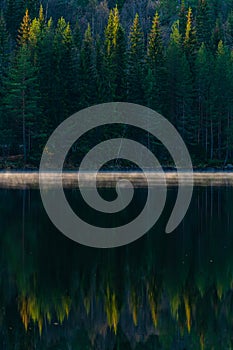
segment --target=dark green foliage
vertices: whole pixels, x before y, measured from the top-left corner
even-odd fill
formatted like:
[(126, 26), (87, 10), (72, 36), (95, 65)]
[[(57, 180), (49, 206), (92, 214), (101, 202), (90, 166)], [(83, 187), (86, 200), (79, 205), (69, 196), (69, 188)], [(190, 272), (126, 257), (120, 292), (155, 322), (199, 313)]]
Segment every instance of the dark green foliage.
[(3, 92), (2, 89), (4, 79), (6, 75), (7, 69), (9, 64), (10, 54), (10, 38), (8, 33), (6, 27), (5, 21), (2, 13), (1, 12), (0, 19), (0, 96), (1, 96)]
[(213, 157), (212, 151), (213, 149), (211, 130), (212, 117), (210, 111), (211, 102), (210, 99), (210, 91), (212, 78), (213, 66), (213, 58), (211, 53), (207, 49), (203, 42), (197, 54), (195, 65), (195, 78), (196, 100), (196, 108), (195, 112), (199, 120), (197, 124), (198, 125), (197, 132), (197, 141), (205, 150), (206, 156), (210, 158)]
[(179, 29), (182, 40), (184, 40), (186, 29), (186, 20), (187, 10), (185, 5), (185, 1), (183, 0), (181, 1), (181, 5), (179, 15)]
[(7, 128), (11, 129), (11, 144), (16, 148), (22, 145), (25, 163), (27, 161), (36, 138), (38, 131), (36, 129), (37, 119), (40, 115), (39, 98), (39, 94), (37, 80), (37, 72), (31, 62), (30, 52), (27, 46), (23, 45), (18, 51), (15, 58), (12, 62), (6, 82), (6, 95), (4, 99), (4, 103), (5, 107), (4, 112), (4, 116)]
[(211, 34), (214, 23), (211, 23), (211, 16), (210, 7), (207, 1), (208, 0), (199, 0), (197, 12), (196, 23), (197, 21), (197, 39), (198, 37), (199, 44), (204, 43), (208, 47), (210, 46)]
[[(135, 4), (131, 7), (133, 15), (126, 14), (129, 5), (122, 1), (116, 7), (116, 2), (103, 3), (86, 1), (80, 2), (69, 2), (69, 6), (63, 1), (47, 3), (42, 1), (44, 7), (37, 1), (8, 0), (0, 2), (2, 11), (0, 19), (0, 128), (0, 143), (9, 145), (11, 154), (22, 152), (19, 145), (24, 145), (24, 157), (38, 164), (43, 147), (48, 137), (57, 125), (67, 117), (80, 109), (99, 103), (117, 101), (127, 101), (149, 106), (167, 117), (178, 129), (194, 154), (199, 154), (207, 161), (217, 159), (220, 164), (233, 161), (233, 96), (233, 56), (231, 52), (233, 45), (233, 1), (183, 0), (179, 2), (162, 1), (154, 7), (141, 7)], [(125, 130), (121, 128), (116, 134), (107, 128), (103, 135), (123, 136)], [(24, 113), (22, 107), (22, 94), (26, 95)], [(99, 135), (93, 134), (94, 141), (98, 139)], [(52, 13), (53, 19), (49, 19), (48, 15)]]
[(128, 85), (127, 89), (128, 93), (128, 101), (143, 104), (144, 100), (144, 85), (145, 63), (144, 40), (143, 33), (141, 28), (138, 14), (136, 14), (133, 24), (130, 31), (129, 40), (128, 65), (128, 72), (127, 79)]
[(88, 23), (88, 27), (85, 33), (83, 44), (81, 51), (80, 61), (79, 82), (79, 93), (80, 99), (79, 101), (80, 105), (80, 109), (95, 104), (97, 101), (97, 76), (95, 59), (96, 59), (95, 51), (94, 42), (91, 31), (90, 25)]
[[(167, 74), (166, 97), (166, 115), (179, 130), (186, 139), (186, 141), (191, 141), (195, 136), (195, 130), (190, 127), (193, 126), (192, 116), (193, 92), (191, 73), (188, 61), (185, 54), (182, 49), (181, 40), (181, 36), (179, 32), (178, 23), (174, 23), (170, 43), (167, 52), (166, 68)], [(188, 132), (192, 129), (193, 133)]]
[(106, 71), (109, 88), (109, 100), (114, 101), (124, 101), (126, 97), (126, 50), (125, 33), (123, 28), (121, 24), (120, 25), (119, 11), (116, 6), (110, 13), (108, 23), (105, 32), (105, 55)]
[(164, 96), (164, 86), (166, 79), (165, 63), (163, 42), (162, 41), (162, 36), (159, 17), (157, 11), (153, 19), (151, 30), (149, 34), (148, 40), (147, 57), (147, 71), (145, 92), (146, 104), (150, 107), (162, 113), (163, 108)]

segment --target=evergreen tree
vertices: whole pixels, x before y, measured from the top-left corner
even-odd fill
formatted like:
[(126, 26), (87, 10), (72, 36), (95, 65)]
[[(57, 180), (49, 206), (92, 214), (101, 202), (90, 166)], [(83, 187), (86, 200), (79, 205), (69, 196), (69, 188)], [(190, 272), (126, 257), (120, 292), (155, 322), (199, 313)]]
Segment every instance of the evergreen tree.
[(218, 47), (218, 43), (222, 40), (223, 40), (223, 32), (222, 28), (219, 17), (216, 21), (215, 27), (213, 31), (213, 33), (211, 39), (212, 43), (211, 44), (212, 48), (213, 46), (213, 50), (215, 53)]
[(182, 37), (179, 31), (179, 22), (175, 22), (172, 27), (172, 32), (169, 45), (167, 52), (166, 68), (167, 70), (166, 97), (166, 112), (165, 114), (180, 131), (183, 136), (188, 142), (192, 142), (192, 135), (190, 131), (196, 122), (192, 119), (193, 93), (192, 79), (188, 61), (182, 47)]
[(94, 41), (92, 36), (90, 24), (89, 23), (86, 32), (85, 30), (84, 38), (82, 46), (80, 61), (79, 83), (80, 85), (80, 109), (95, 104), (97, 101), (97, 77), (95, 61)]
[(42, 42), (45, 34), (45, 22), (43, 9), (42, 4), (40, 7), (39, 14), (38, 18), (34, 18), (30, 26), (29, 37), (28, 39), (32, 54), (34, 61), (34, 62), (37, 66), (39, 63), (38, 61), (40, 53), (41, 47)]
[(81, 37), (81, 33), (80, 26), (78, 20), (77, 20), (74, 27), (73, 34), (73, 40), (74, 46), (78, 51), (79, 49), (80, 51), (82, 42)]
[(106, 69), (108, 82), (110, 90), (109, 91), (109, 98), (113, 101), (120, 101), (125, 100), (126, 96), (126, 50), (125, 33), (123, 28), (120, 23), (119, 12), (117, 6), (110, 12), (107, 26), (105, 30)]
[(230, 61), (229, 52), (221, 40), (218, 45), (214, 69), (212, 77), (211, 88), (211, 103), (212, 127), (212, 132), (211, 136), (213, 141), (212, 140), (211, 158), (215, 155), (220, 160), (224, 158), (226, 145), (225, 142), (225, 132), (227, 128), (228, 122), (228, 116), (230, 112), (229, 97), (228, 91), (230, 87), (229, 72), (229, 63)]
[(226, 26), (226, 41), (227, 45), (231, 48), (233, 48), (233, 9), (229, 14), (227, 19)]
[(210, 91), (212, 78), (213, 64), (213, 60), (210, 53), (203, 42), (198, 52), (195, 64), (195, 77), (196, 99), (196, 114), (199, 118), (198, 124), (197, 143), (202, 146), (205, 150), (207, 156), (213, 159), (213, 154), (211, 157), (211, 149), (214, 149), (212, 144), (213, 140), (211, 137), (211, 132), (213, 125), (212, 115), (210, 113)]
[(142, 104), (144, 99), (144, 74), (145, 70), (144, 65), (144, 59), (145, 55), (144, 50), (144, 39), (142, 30), (139, 21), (139, 17), (137, 13), (132, 24), (130, 31), (129, 40), (128, 65), (128, 75), (127, 79), (128, 85), (127, 89), (128, 93), (128, 100), (131, 102), (136, 102)]
[(3, 81), (6, 75), (8, 64), (9, 66), (10, 50), (10, 38), (6, 28), (6, 24), (3, 15), (3, 13), (1, 13), (0, 16), (0, 97), (2, 93), (1, 89), (3, 85)]
[(196, 34), (196, 30), (194, 26), (194, 22), (193, 18), (192, 11), (191, 7), (189, 7), (187, 15), (187, 20), (185, 33), (184, 42), (184, 49), (190, 64), (191, 70), (192, 68), (194, 63), (196, 50), (197, 45)]
[(106, 56), (105, 47), (103, 47), (101, 39), (98, 37), (96, 41), (96, 64), (97, 84), (97, 99), (98, 103), (105, 102), (111, 102), (112, 101), (111, 96), (112, 96), (110, 92), (109, 91), (109, 68), (107, 63), (109, 63)]
[(28, 9), (26, 9), (26, 11), (19, 29), (18, 41), (19, 45), (23, 45), (28, 43), (29, 39), (30, 32), (31, 20), (30, 18)]
[(148, 59), (150, 67), (153, 70), (155, 68), (156, 64), (160, 62), (160, 60), (163, 60), (163, 46), (161, 32), (159, 17), (158, 13), (157, 11), (153, 19), (152, 26), (149, 36), (148, 45)]
[[(100, 19), (102, 25), (87, 28), (85, 32), (80, 25), (89, 22), (97, 9), (94, 3), (82, 8), (77, 21), (73, 21), (73, 34), (69, 24), (63, 17), (57, 20), (66, 2), (62, 0), (59, 6), (52, 2), (45, 12), (39, 0), (2, 0), (0, 6), (3, 11), (0, 17), (0, 126), (1, 130), (0, 143), (4, 143), (11, 130), (11, 140), (16, 144), (24, 143), (25, 159), (31, 148), (30, 143), (39, 145), (37, 154), (41, 150), (48, 136), (63, 119), (79, 109), (96, 103), (127, 100), (133, 102), (147, 105), (168, 117), (177, 127), (188, 142), (199, 147), (210, 158), (227, 159), (233, 156), (232, 119), (233, 102), (231, 96), (233, 76), (233, 55), (229, 53), (233, 47), (233, 1), (207, 0), (180, 0), (178, 5), (168, 0), (155, 3), (157, 11), (153, 18), (151, 27), (148, 31), (146, 16), (151, 14), (140, 7), (140, 23), (138, 14), (135, 16), (126, 42), (125, 29), (128, 34), (125, 8), (123, 9), (122, 22), (115, 2), (111, 2), (110, 11), (104, 3), (104, 14)], [(28, 68), (29, 78), (25, 75), (28, 85), (21, 91), (18, 84), (23, 78), (23, 64)], [(37, 103), (40, 104), (42, 114), (34, 119), (28, 111), (33, 110)], [(21, 93), (25, 94), (25, 113), (16, 101)], [(108, 12), (109, 16), (104, 34), (100, 31), (92, 33), (97, 28), (103, 28)], [(167, 36), (172, 18), (178, 19), (172, 26), (170, 40)], [(34, 99), (31, 93), (34, 89), (42, 97), (38, 100)], [(55, 17), (55, 26), (52, 19), (47, 19), (49, 10)], [(67, 6), (67, 18), (75, 18)], [(22, 143), (23, 123), (25, 137)], [(135, 14), (137, 5), (132, 5)], [(147, 37), (147, 46), (143, 41)]]
[(8, 142), (7, 137), (8, 139), (8, 134), (7, 130), (9, 130), (9, 126), (5, 125), (4, 124), (3, 113), (4, 115), (4, 105), (2, 102), (2, 100), (4, 96), (5, 91), (4, 90), (4, 83), (6, 79), (9, 64), (10, 56), (10, 40), (9, 35), (6, 28), (6, 24), (2, 13), (1, 12), (0, 17), (0, 131), (0, 143), (3, 144), (7, 144)]
[(4, 102), (6, 106), (6, 116), (7, 123), (11, 126), (12, 134), (12, 139), (11, 140), (12, 144), (18, 143), (23, 145), (24, 162), (26, 163), (31, 150), (33, 146), (33, 140), (36, 136), (36, 132), (35, 128), (36, 120), (40, 115), (39, 98), (39, 94), (37, 80), (37, 72), (31, 62), (30, 51), (26, 45), (22, 45), (18, 50), (17, 54), (10, 68), (8, 78), (6, 82), (6, 94)]
[(37, 30), (35, 41), (34, 40), (30, 40), (30, 44), (31, 46), (33, 41), (35, 42), (35, 47), (34, 45), (31, 51), (35, 53), (34, 56), (34, 62), (38, 68), (38, 72), (39, 88), (41, 96), (41, 105), (43, 113), (44, 119), (40, 118), (42, 124), (40, 128), (41, 138), (41, 144), (45, 143), (48, 136), (53, 130), (54, 128), (56, 118), (55, 117), (56, 110), (54, 98), (54, 94), (56, 93), (55, 86), (55, 81), (54, 77), (56, 72), (56, 68), (54, 64), (54, 49), (53, 45), (54, 41), (54, 28), (52, 18), (46, 24), (46, 22), (41, 30)]
[(179, 15), (179, 31), (182, 38), (184, 40), (186, 29), (186, 21), (187, 23), (186, 13), (185, 0), (182, 0), (181, 3)]
[(25, 5), (22, 0), (7, 0), (6, 7), (6, 12), (5, 16), (6, 20), (7, 28), (12, 37), (15, 37), (16, 34), (19, 26), (22, 19), (22, 17), (25, 11)]
[(53, 65), (52, 72), (54, 73), (53, 78), (52, 87), (53, 109), (55, 120), (54, 119), (55, 125), (65, 119), (69, 115), (73, 108), (72, 104), (74, 103), (73, 98), (74, 75), (73, 74), (72, 46), (72, 34), (70, 24), (66, 22), (63, 17), (58, 20), (57, 26), (55, 32), (53, 44)]
[(199, 0), (197, 12), (197, 16), (196, 20), (197, 24), (196, 26), (197, 30), (197, 38), (200, 46), (202, 43), (206, 43), (205, 44), (208, 49), (210, 47), (210, 43), (212, 30), (211, 19), (211, 15), (209, 6), (207, 0)]
[(145, 92), (146, 96), (146, 102), (148, 106), (162, 113), (163, 112), (164, 98), (164, 87), (166, 79), (164, 68), (164, 61), (163, 45), (160, 25), (159, 16), (157, 11), (153, 19), (151, 31), (150, 31), (148, 40), (147, 57), (147, 71)]

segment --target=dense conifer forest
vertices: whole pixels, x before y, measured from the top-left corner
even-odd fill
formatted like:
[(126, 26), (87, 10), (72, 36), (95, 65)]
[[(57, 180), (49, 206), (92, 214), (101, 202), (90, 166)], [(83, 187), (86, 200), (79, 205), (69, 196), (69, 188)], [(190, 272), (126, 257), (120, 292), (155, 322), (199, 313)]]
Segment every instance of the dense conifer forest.
[[(123, 101), (136, 103), (150, 107), (165, 116), (179, 130), (191, 153), (195, 166), (224, 166), (233, 161), (233, 0), (184, 0), (180, 1), (170, 0), (128, 0), (124, 1), (72, 0), (0, 0), (0, 153), (1, 167), (38, 166), (42, 150), (49, 136), (57, 125), (73, 113), (86, 107), (104, 102)], [(102, 133), (94, 132), (89, 135), (90, 144), (95, 143), (112, 135), (112, 131), (107, 128)], [(78, 155), (70, 154), (70, 164), (77, 161), (90, 145), (84, 142)], [(152, 148), (160, 149), (156, 142), (148, 142), (149, 136), (142, 134), (141, 139)], [(169, 159), (162, 153), (162, 160), (169, 165)], [(122, 129), (115, 132), (122, 136)]]

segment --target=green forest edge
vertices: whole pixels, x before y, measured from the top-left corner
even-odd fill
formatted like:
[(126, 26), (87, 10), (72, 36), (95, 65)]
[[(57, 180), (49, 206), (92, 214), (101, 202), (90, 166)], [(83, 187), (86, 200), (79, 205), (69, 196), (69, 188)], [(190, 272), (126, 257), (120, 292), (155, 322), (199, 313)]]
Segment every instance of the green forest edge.
[[(187, 144), (195, 168), (232, 169), (233, 157), (233, 1), (208, 0), (178, 1), (130, 2), (66, 1), (61, 1), (50, 4), (48, 2), (13, 0), (0, 0), (0, 169), (37, 169), (43, 149), (48, 138), (56, 127), (70, 115), (86, 107), (104, 102), (125, 101), (148, 106), (165, 116), (179, 131)], [(131, 131), (124, 127), (113, 128), (107, 125), (104, 129), (91, 131), (78, 147), (74, 147), (67, 158), (66, 168), (71, 169), (77, 167), (81, 159), (93, 145), (112, 137), (134, 137), (155, 152), (164, 167), (173, 167), (172, 160), (159, 143), (150, 136), (136, 129)], [(132, 163), (119, 161), (107, 164), (106, 169), (118, 167), (132, 169)]]

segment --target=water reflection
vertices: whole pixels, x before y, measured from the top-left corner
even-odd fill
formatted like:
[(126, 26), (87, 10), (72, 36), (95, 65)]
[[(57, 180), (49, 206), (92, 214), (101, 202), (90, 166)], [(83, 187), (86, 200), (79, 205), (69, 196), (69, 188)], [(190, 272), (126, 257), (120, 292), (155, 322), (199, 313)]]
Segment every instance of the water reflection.
[[(49, 221), (45, 213), (37, 190), (1, 190), (0, 203), (1, 213), (0, 278), (0, 348), (5, 349), (170, 349), (233, 349), (232, 331), (233, 323), (233, 233), (232, 203), (233, 187), (196, 187), (191, 205), (185, 220), (172, 235), (164, 235), (164, 229), (176, 198), (176, 189), (171, 187), (168, 191), (168, 199), (165, 213), (150, 233), (131, 245), (111, 250), (102, 250), (83, 247), (69, 240), (57, 231)], [(82, 211), (78, 190), (67, 190), (67, 196), (75, 209)], [(144, 189), (137, 189), (136, 208), (144, 194)], [(112, 190), (105, 188), (103, 195), (112, 196)], [(134, 211), (135, 207), (130, 207), (128, 211)], [(124, 215), (133, 215), (128, 212)]]

